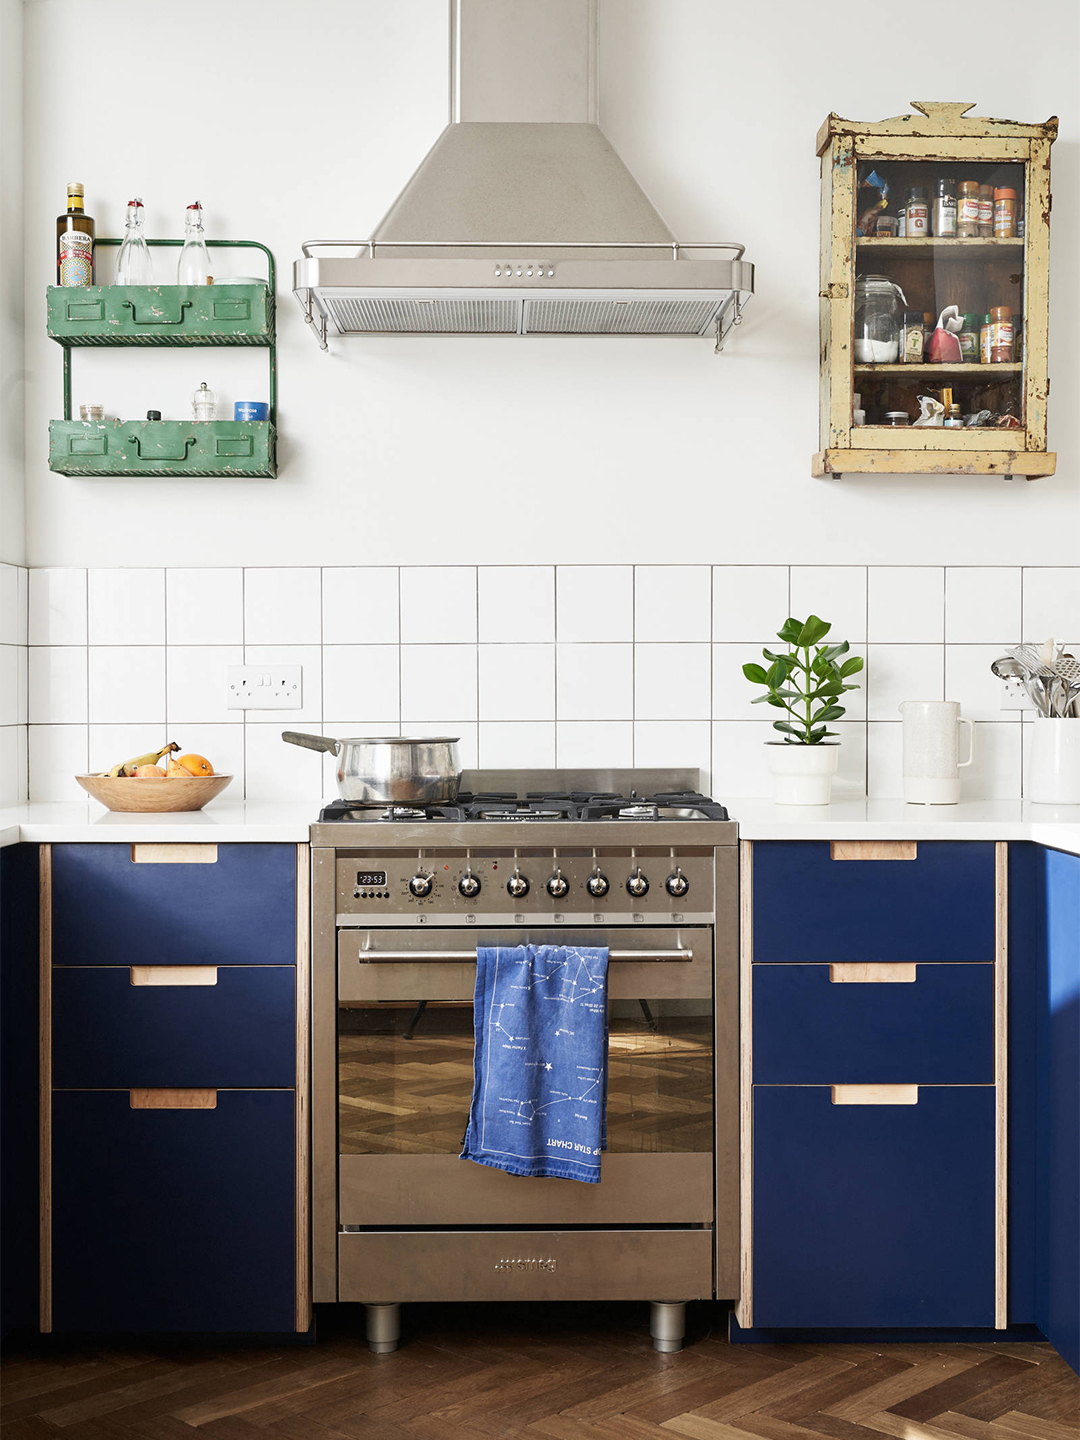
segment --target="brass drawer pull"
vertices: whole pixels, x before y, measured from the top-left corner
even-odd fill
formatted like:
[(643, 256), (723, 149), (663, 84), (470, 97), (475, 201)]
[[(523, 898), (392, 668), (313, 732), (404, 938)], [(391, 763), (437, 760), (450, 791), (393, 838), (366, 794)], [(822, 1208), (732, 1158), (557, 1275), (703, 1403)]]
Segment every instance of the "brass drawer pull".
[(917, 841), (848, 840), (830, 842), (830, 858), (835, 861), (851, 860), (868, 861), (911, 861), (917, 859)]
[(143, 966), (129, 966), (130, 982), (132, 986), (213, 986), (218, 983), (216, 966)]
[(215, 1109), (217, 1105), (217, 1090), (201, 1088), (138, 1088), (129, 1090), (130, 1109)]
[(131, 845), (131, 862), (136, 863), (198, 863), (205, 864), (216, 863), (218, 858), (218, 847), (216, 843), (136, 843)]
[(916, 979), (916, 964), (912, 962), (844, 962), (829, 965), (831, 983), (914, 983)]
[(918, 1084), (888, 1084), (866, 1085), (843, 1084), (831, 1086), (831, 1097), (833, 1105), (916, 1105), (918, 1101)]

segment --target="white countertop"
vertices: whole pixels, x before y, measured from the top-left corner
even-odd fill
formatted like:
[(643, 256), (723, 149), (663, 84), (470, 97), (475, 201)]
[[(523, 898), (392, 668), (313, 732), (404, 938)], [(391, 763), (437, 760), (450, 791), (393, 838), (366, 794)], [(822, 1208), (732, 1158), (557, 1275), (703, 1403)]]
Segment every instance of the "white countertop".
[[(915, 806), (896, 800), (844, 800), (825, 807), (779, 806), (757, 797), (725, 800), (730, 814), (738, 823), (742, 840), (898, 839), (947, 840), (1029, 840), (1080, 855), (1080, 806), (1048, 806), (1019, 801), (963, 802), (955, 806)], [(311, 801), (237, 804), (212, 803), (200, 812), (147, 815), (108, 812), (95, 802), (32, 804), (0, 811), (0, 844), (87, 842), (305, 842), (320, 807)]]

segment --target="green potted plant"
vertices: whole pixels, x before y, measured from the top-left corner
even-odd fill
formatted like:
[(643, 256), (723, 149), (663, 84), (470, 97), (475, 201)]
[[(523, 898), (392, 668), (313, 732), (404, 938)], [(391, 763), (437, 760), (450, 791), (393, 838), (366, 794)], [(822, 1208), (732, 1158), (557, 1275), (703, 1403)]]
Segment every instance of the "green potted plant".
[(772, 727), (783, 734), (783, 741), (770, 742), (770, 768), (774, 781), (774, 801), (781, 804), (825, 805), (830, 802), (831, 782), (837, 767), (839, 744), (837, 733), (827, 726), (845, 713), (845, 707), (836, 702), (843, 693), (858, 687), (847, 680), (862, 669), (863, 661), (858, 655), (842, 659), (850, 649), (848, 642), (829, 645), (818, 644), (831, 630), (831, 624), (812, 614), (804, 621), (788, 617), (777, 636), (791, 648), (784, 654), (762, 649), (768, 668), (754, 662), (743, 665), (743, 673), (753, 684), (766, 686), (766, 692), (751, 703), (764, 703), (787, 712), (784, 719), (774, 720)]

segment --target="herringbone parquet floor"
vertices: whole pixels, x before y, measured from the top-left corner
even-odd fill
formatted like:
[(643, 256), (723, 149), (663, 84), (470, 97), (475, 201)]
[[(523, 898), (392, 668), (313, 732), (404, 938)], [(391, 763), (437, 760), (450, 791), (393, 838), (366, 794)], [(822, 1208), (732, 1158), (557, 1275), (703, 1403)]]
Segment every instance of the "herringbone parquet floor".
[(214, 1349), (95, 1341), (15, 1348), (0, 1369), (4, 1440), (349, 1440), (685, 1440), (1078, 1440), (1078, 1379), (1048, 1344), (938, 1345), (732, 1346), (708, 1324), (724, 1319), (717, 1307), (692, 1307), (689, 1345), (680, 1355), (657, 1356), (647, 1338), (647, 1307), (633, 1305), (413, 1306), (405, 1312), (406, 1342), (395, 1355), (374, 1357), (365, 1348), (360, 1314), (349, 1307), (320, 1316), (320, 1342), (313, 1347), (253, 1346)]

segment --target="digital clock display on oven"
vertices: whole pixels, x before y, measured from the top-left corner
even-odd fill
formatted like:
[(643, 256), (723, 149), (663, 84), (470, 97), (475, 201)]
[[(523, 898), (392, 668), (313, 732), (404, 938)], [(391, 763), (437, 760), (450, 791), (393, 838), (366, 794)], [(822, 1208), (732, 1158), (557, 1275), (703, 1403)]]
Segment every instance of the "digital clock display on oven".
[(356, 886), (382, 888), (387, 884), (387, 876), (385, 871), (362, 871), (357, 873)]

